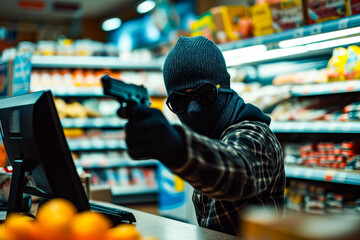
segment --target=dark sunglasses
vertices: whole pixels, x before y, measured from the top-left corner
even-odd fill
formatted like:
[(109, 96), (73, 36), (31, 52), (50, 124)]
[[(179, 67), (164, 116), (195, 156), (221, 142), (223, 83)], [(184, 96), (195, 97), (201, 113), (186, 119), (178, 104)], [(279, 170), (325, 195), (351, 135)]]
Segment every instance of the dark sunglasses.
[(212, 104), (217, 100), (218, 92), (219, 85), (215, 85), (210, 83), (204, 83), (189, 92), (176, 92), (171, 93), (167, 99), (166, 103), (170, 110), (175, 113), (179, 113), (184, 112), (187, 108), (189, 103), (194, 100), (195, 101), (204, 106), (208, 106)]

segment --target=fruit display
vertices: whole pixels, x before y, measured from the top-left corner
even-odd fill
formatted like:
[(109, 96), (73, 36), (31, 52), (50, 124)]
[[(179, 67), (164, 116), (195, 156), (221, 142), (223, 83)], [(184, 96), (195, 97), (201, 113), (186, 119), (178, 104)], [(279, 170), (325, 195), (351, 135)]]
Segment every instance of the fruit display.
[(4, 223), (0, 225), (0, 240), (32, 240), (34, 239), (47, 240), (130, 240), (158, 239), (145, 237), (137, 230), (135, 225), (129, 224), (120, 224), (115, 226), (111, 226), (111, 222), (106, 216), (96, 212), (87, 211), (78, 213), (74, 205), (70, 202), (64, 199), (54, 198), (43, 204), (39, 209), (35, 219), (27, 215), (16, 213), (9, 215)]

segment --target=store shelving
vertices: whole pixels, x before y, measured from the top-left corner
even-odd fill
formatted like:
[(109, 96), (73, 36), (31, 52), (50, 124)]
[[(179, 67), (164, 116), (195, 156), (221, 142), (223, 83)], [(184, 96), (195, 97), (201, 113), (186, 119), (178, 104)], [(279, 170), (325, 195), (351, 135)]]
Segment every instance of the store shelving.
[(57, 97), (104, 97), (104, 95), (102, 87), (73, 87), (65, 86), (67, 87), (61, 86), (53, 86), (45, 87), (47, 86), (43, 87), (32, 87), (31, 91), (39, 91), (47, 89), (51, 90), (53, 95)]
[(68, 139), (67, 141), (71, 151), (79, 151), (98, 150), (124, 150), (126, 149), (126, 145), (124, 140), (108, 139), (100, 139), (95, 138), (91, 139), (84, 139), (78, 140)]
[(113, 117), (111, 118), (65, 118), (61, 119), (61, 123), (64, 128), (120, 128), (124, 127), (127, 121), (128, 120), (117, 118), (119, 117)]
[(360, 15), (356, 15), (348, 17), (337, 20), (329, 21), (312, 25), (306, 26), (285, 31), (269, 35), (261, 36), (228, 43), (220, 45), (220, 48), (224, 51), (254, 46), (261, 44), (266, 44), (275, 43), (287, 40), (303, 37), (316, 35), (318, 34), (332, 32), (338, 30), (347, 29), (360, 26)]
[(351, 80), (334, 82), (324, 83), (312, 84), (308, 84), (296, 85), (292, 86), (290, 92), (292, 96), (307, 96), (324, 95), (333, 94), (344, 93), (359, 92), (360, 90), (360, 80), (355, 79), (357, 80)]
[(270, 127), (274, 133), (312, 133), (316, 134), (323, 133), (343, 133), (360, 134), (360, 122), (356, 121), (350, 122), (338, 122), (316, 121), (272, 121)]
[(38, 68), (70, 68), (99, 69), (115, 69), (138, 70), (138, 69), (145, 70), (160, 70), (162, 66), (163, 61), (161, 59), (157, 60), (145, 61), (124, 61), (117, 57), (86, 56), (33, 56), (32, 61), (33, 67)]
[(76, 165), (87, 169), (106, 168), (110, 168), (131, 167), (141, 167), (156, 166), (158, 162), (159, 161), (153, 160), (133, 160), (126, 158), (117, 159), (119, 158), (106, 159), (102, 159), (100, 158), (95, 161), (93, 159), (91, 160), (86, 160), (76, 161)]
[[(88, 70), (94, 72), (100, 72), (109, 69), (113, 73), (117, 74), (121, 72), (125, 79), (138, 80), (135, 84), (139, 84), (139, 80), (142, 80), (144, 75), (138, 72), (145, 73), (150, 82), (158, 76), (154, 73), (160, 73), (163, 63), (163, 59), (143, 60), (141, 59), (128, 61), (115, 57), (85, 56), (33, 56), (32, 59), (33, 68), (39, 71), (37, 73), (48, 73), (51, 77), (51, 72), (56, 69), (59, 73), (63, 69), (71, 73), (80, 69), (83, 75)], [(112, 152), (122, 153), (126, 148), (126, 144), (124, 140), (120, 139), (107, 139), (92, 137), (68, 139), (68, 144), (70, 148), (76, 155), (85, 153), (92, 155), (88, 158), (82, 157), (74, 162), (79, 170), (93, 171), (106, 171), (113, 169), (129, 168), (133, 169), (146, 167), (147, 168), (156, 169), (157, 165), (157, 160), (135, 161), (128, 157), (115, 157), (110, 154), (105, 157), (100, 157)], [(99, 83), (95, 84), (77, 83), (73, 85), (69, 82), (65, 85), (55, 81), (49, 81), (41, 82), (41, 79), (31, 86), (31, 91), (38, 91), (47, 89), (51, 90), (54, 96), (58, 98), (69, 99), (79, 99), (78, 102), (90, 98), (108, 98), (103, 94), (103, 89)], [(151, 186), (143, 186), (131, 185), (127, 186), (117, 185), (112, 185), (111, 190), (113, 197), (115, 203), (128, 203), (143, 201), (157, 201), (157, 187)], [(114, 116), (110, 117), (82, 118), (65, 118), (61, 119), (62, 126), (67, 129), (78, 128), (86, 130), (95, 129), (99, 130), (104, 129), (123, 129), (127, 121)], [(148, 83), (152, 88), (148, 89), (150, 96), (159, 97), (165, 96), (164, 89), (156, 86), (156, 84)], [(103, 186), (91, 185), (92, 189), (105, 187)], [(100, 156), (97, 160), (95, 156)]]
[(360, 170), (345, 170), (339, 169), (317, 168), (312, 168), (300, 166), (292, 165), (286, 165), (285, 168), (286, 175), (288, 178), (292, 178), (310, 180), (329, 182), (353, 185), (360, 185)]

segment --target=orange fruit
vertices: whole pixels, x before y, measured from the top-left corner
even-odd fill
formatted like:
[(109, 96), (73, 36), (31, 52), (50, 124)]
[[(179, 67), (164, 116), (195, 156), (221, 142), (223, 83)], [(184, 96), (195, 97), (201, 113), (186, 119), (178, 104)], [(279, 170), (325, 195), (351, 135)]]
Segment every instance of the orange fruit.
[(6, 219), (4, 226), (4, 228), (0, 230), (1, 234), (0, 233), (0, 237), (3, 232), (5, 234), (6, 238), (0, 238), (2, 239), (6, 239), (27, 240), (36, 240), (39, 234), (39, 229), (36, 222), (34, 219), (28, 216), (19, 214), (20, 213), (11, 213)]
[(71, 225), (72, 235), (72, 240), (103, 240), (107, 233), (111, 225), (110, 220), (104, 215), (100, 213), (95, 212), (85, 211), (75, 216), (73, 220)]
[(141, 235), (140, 234), (137, 230), (135, 226), (136, 225), (126, 224), (121, 224), (109, 230), (107, 236), (106, 235), (106, 240), (139, 240), (141, 239)]
[(50, 200), (42, 205), (38, 211), (37, 216), (37, 221), (41, 229), (42, 234), (41, 239), (58, 240), (65, 240), (70, 238), (71, 222), (77, 213), (77, 210), (73, 204), (68, 200), (59, 198), (55, 198)]

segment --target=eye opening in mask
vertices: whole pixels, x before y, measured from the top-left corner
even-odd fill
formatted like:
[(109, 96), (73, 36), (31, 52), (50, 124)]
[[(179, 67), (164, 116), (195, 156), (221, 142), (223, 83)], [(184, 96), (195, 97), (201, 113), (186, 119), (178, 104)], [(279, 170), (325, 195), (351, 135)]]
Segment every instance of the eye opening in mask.
[(204, 106), (209, 106), (213, 104), (217, 100), (218, 92), (218, 88), (220, 88), (220, 85), (216, 85), (209, 83), (203, 83), (194, 89), (188, 92), (179, 92), (175, 91), (168, 96), (166, 103), (170, 110), (175, 113), (179, 113), (184, 112), (187, 108), (190, 102), (193, 100)]

